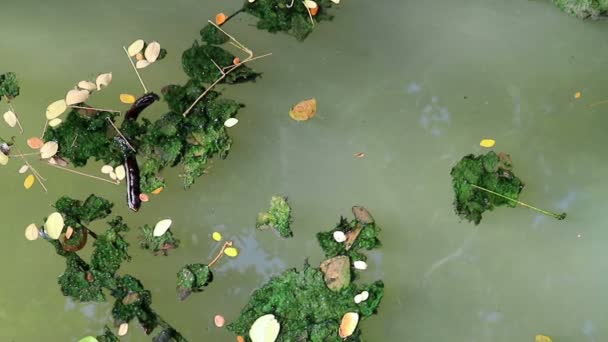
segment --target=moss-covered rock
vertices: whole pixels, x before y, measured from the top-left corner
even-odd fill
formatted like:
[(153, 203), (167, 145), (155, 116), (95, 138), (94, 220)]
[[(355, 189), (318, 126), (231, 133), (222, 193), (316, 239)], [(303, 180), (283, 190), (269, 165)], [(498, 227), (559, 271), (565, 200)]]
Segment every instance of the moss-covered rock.
[(192, 292), (201, 292), (213, 279), (213, 275), (208, 265), (198, 263), (200, 264), (189, 264), (183, 267), (177, 274), (177, 290), (180, 300), (185, 300)]

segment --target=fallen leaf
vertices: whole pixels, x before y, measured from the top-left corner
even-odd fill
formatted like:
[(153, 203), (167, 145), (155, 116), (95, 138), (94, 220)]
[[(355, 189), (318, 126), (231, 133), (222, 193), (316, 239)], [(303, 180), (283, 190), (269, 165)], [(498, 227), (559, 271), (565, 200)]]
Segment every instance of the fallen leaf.
[(234, 126), (238, 123), (238, 119), (234, 118), (230, 118), (225, 121), (224, 126), (230, 128)]
[(221, 233), (217, 232), (214, 232), (212, 235), (213, 240), (218, 241), (218, 242), (222, 240), (222, 236)]
[(345, 241), (346, 241), (346, 235), (341, 231), (336, 231), (333, 233), (333, 237), (336, 242), (341, 243)]
[(56, 118), (51, 120), (48, 122), (48, 124), (50, 127), (55, 127), (62, 123), (62, 120), (60, 118)]
[(544, 335), (540, 335), (540, 334), (535, 336), (535, 342), (552, 342), (552, 339), (549, 337)]
[(109, 174), (115, 169), (110, 165), (103, 165), (101, 169), (101, 173), (104, 174)]
[(236, 257), (238, 254), (238, 250), (234, 247), (228, 247), (224, 249), (224, 252), (227, 256), (232, 257)]
[(366, 262), (359, 260), (358, 261), (354, 261), (353, 265), (355, 269), (364, 270), (368, 268), (366, 267), (368, 267)]
[(297, 104), (290, 110), (289, 114), (291, 118), (297, 121), (304, 121), (309, 119), (315, 116), (317, 108), (317, 104), (316, 99), (312, 98), (307, 100), (302, 101)]
[(304, 0), (304, 4), (307, 8), (311, 9), (319, 7), (318, 6), (316, 2), (311, 0)]
[(135, 96), (134, 96), (130, 94), (120, 94), (120, 96), (119, 97), (121, 102), (127, 104), (133, 104), (136, 100)]
[(122, 302), (124, 305), (128, 305), (132, 304), (136, 302), (140, 299), (139, 294), (135, 292), (129, 292), (124, 298), (123, 296)]
[[(237, 342), (246, 342), (244, 337), (239, 335), (238, 337), (237, 335)], [(249, 2), (254, 2), (251, 0), (249, 0)]]
[(55, 240), (59, 238), (64, 227), (64, 220), (61, 214), (57, 212), (53, 212), (55, 213), (50, 214), (45, 223), (44, 228), (47, 234), (50, 238)]
[(49, 163), (51, 163), (55, 165), (58, 165), (63, 167), (67, 167), (69, 164), (66, 160), (57, 156), (55, 156), (49, 159)]
[(574, 94), (574, 98), (576, 99), (580, 99), (582, 95), (581, 92), (577, 92)]
[(495, 140), (491, 139), (482, 139), (480, 142), (480, 146), (482, 147), (489, 148), (494, 146), (495, 144)]
[(137, 40), (136, 40), (131, 44), (130, 44), (127, 50), (129, 56), (133, 57), (134, 56), (141, 52), (145, 45), (144, 40), (140, 39)]
[(102, 86), (105, 87), (106, 87), (111, 83), (112, 79), (112, 73), (105, 73), (97, 76), (96, 81), (97, 91), (101, 90)]
[(65, 237), (66, 239), (70, 239), (74, 232), (74, 229), (70, 226), (68, 226), (66, 230)]
[(156, 189), (151, 192), (152, 194), (157, 195), (161, 193), (164, 189), (164, 187), (160, 187)]
[(277, 339), (280, 329), (280, 325), (273, 314), (268, 314), (258, 318), (252, 325), (249, 331), (249, 336), (253, 342), (273, 342)]
[(37, 137), (32, 137), (27, 140), (27, 145), (32, 149), (39, 149), (44, 145), (44, 141), (41, 139)]
[(153, 236), (158, 237), (162, 236), (169, 229), (172, 224), (172, 220), (170, 219), (165, 219), (160, 221), (159, 221), (156, 225), (153, 232)]
[(116, 173), (112, 170), (109, 174), (109, 175), (112, 180), (116, 180), (117, 178), (117, 177)]
[(84, 81), (80, 81), (77, 86), (82, 89), (89, 91), (93, 91), (97, 89), (97, 87), (95, 83), (88, 81), (86, 81), (82, 80)]
[(28, 165), (22, 165), (18, 172), (20, 173), (18, 174), (22, 174), (28, 171), (29, 167)]
[(57, 142), (53, 141), (51, 141), (44, 143), (44, 144), (40, 149), (41, 158), (43, 159), (47, 159), (52, 157), (56, 154), (58, 150), (58, 146)]
[(85, 337), (79, 340), (78, 342), (98, 342), (98, 341), (95, 337), (91, 336), (86, 336), (88, 337)]
[(137, 53), (135, 56), (136, 60), (138, 61), (143, 60), (145, 59), (144, 54), (140, 52), (141, 53)]
[(222, 13), (218, 13), (215, 18), (215, 21), (216, 25), (221, 25), (226, 22), (227, 18), (226, 14)]
[(49, 105), (46, 110), (46, 116), (47, 120), (51, 120), (58, 117), (64, 113), (67, 109), (67, 105), (65, 99), (61, 99), (54, 102)]
[(9, 110), (3, 114), (4, 121), (11, 127), (15, 127), (18, 121), (16, 116), (14, 112)]
[(365, 153), (361, 152), (354, 154), (354, 157), (358, 158), (362, 158), (365, 157)]
[(141, 61), (137, 61), (136, 66), (137, 69), (142, 69), (150, 65), (150, 64), (151, 63), (146, 60), (139, 60)]
[(50, 158), (48, 161), (49, 164), (53, 165), (57, 165), (57, 163), (55, 159), (54, 158)]
[(331, 2), (333, 2), (335, 4), (339, 4), (340, 2), (340, 0), (331, 0)]
[(27, 176), (24, 181), (24, 186), (26, 189), (30, 189), (33, 185), (35, 181), (35, 179), (34, 175), (31, 174)]
[(318, 14), (319, 8), (318, 6), (316, 7), (308, 9), (310, 10), (310, 14), (313, 16), (316, 16)]
[(216, 327), (220, 328), (224, 326), (225, 322), (225, 320), (223, 316), (219, 315), (215, 315), (214, 320), (214, 324), (215, 322)]
[(339, 336), (342, 338), (347, 338), (353, 334), (357, 326), (359, 319), (359, 314), (355, 312), (347, 312), (342, 318), (341, 323), (339, 329)]
[(117, 333), (118, 336), (125, 336), (127, 334), (129, 326), (128, 323), (121, 323), (119, 327)]
[(123, 165), (120, 165), (114, 169), (114, 171), (118, 180), (122, 180), (125, 179), (126, 175), (126, 171)]
[(367, 291), (362, 291), (360, 294), (362, 301), (364, 301), (368, 299), (369, 297), (369, 292)]
[(8, 161), (9, 161), (9, 157), (2, 152), (0, 150), (0, 165), (7, 165)]
[(25, 230), (25, 236), (27, 240), (32, 241), (37, 240), (39, 237), (39, 231), (36, 225), (32, 223), (33, 224), (28, 225)]
[(149, 201), (149, 197), (148, 195), (144, 193), (140, 193), (139, 195), (139, 199), (143, 202), (147, 202)]
[(86, 90), (79, 90), (73, 89), (68, 92), (66, 96), (65, 101), (68, 106), (85, 102), (88, 98), (90, 93)]
[(240, 58), (236, 57), (233, 59), (233, 65), (239, 65), (241, 63)]
[(150, 63), (152, 63), (156, 61), (160, 54), (161, 48), (159, 43), (155, 41), (154, 41), (147, 45), (144, 55), (145, 59)]

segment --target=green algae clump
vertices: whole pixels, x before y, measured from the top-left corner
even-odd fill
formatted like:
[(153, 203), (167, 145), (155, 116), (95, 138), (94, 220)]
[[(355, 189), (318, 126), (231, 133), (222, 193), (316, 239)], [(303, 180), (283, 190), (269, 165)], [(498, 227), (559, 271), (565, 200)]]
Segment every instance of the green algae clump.
[(262, 229), (267, 228), (276, 229), (282, 237), (287, 238), (293, 236), (290, 226), (291, 222), (291, 209), (287, 201), (287, 199), (281, 196), (272, 196), (270, 203), (270, 207), (269, 212), (259, 213), (256, 222), (256, 228)]
[(0, 74), (0, 101), (4, 97), (9, 101), (17, 97), (20, 93), (20, 88), (17, 79), (16, 74), (12, 72), (8, 72), (4, 74)]
[(582, 19), (599, 19), (606, 16), (608, 13), (608, 0), (553, 0), (554, 4), (565, 12)]
[(169, 251), (178, 248), (180, 244), (180, 240), (174, 237), (172, 230), (168, 230), (161, 236), (154, 236), (153, 232), (155, 228), (149, 225), (145, 225), (142, 227), (140, 227), (139, 243), (141, 248), (146, 250), (150, 250), (154, 255), (162, 254), (167, 257)]
[(180, 300), (185, 300), (192, 292), (202, 292), (204, 287), (208, 286), (212, 279), (214, 278), (209, 266), (205, 264), (198, 263), (196, 264), (189, 264), (183, 267), (177, 274), (177, 289)]

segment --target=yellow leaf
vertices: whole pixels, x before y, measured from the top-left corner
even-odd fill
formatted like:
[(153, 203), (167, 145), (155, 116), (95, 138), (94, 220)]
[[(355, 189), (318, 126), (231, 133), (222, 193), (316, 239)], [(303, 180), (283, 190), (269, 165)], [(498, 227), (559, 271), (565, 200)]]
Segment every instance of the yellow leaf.
[(9, 157), (2, 152), (0, 150), (0, 165), (7, 165), (8, 161), (9, 161)]
[(581, 92), (577, 92), (574, 94), (574, 98), (576, 99), (580, 99), (582, 95)]
[(130, 94), (120, 94), (120, 100), (122, 103), (129, 104), (133, 104), (135, 101), (136, 100), (134, 96)]
[(213, 240), (217, 241), (221, 241), (222, 239), (222, 235), (218, 232), (214, 232), (212, 235)]
[(62, 120), (60, 118), (57, 118), (53, 119), (49, 121), (48, 120), (48, 125), (51, 127), (55, 127), (62, 123)]
[(550, 337), (543, 335), (539, 335), (541, 334), (535, 336), (535, 342), (552, 342), (552, 339)]
[(494, 146), (496, 142), (492, 139), (484, 139), (480, 141), (480, 146), (483, 147), (489, 148)]
[(297, 104), (290, 110), (289, 114), (291, 118), (297, 121), (304, 121), (309, 119), (315, 116), (317, 108), (317, 104), (316, 99), (312, 98), (307, 100), (302, 101)]
[(225, 254), (230, 257), (236, 257), (238, 254), (238, 250), (236, 248), (232, 247), (227, 247), (224, 251)]
[(34, 240), (38, 239), (39, 235), (39, 231), (36, 225), (32, 223), (26, 227), (25, 234), (26, 239), (30, 241), (34, 241)]
[(15, 113), (9, 110), (10, 111), (5, 112), (3, 116), (3, 117), (5, 121), (12, 129), (13, 126), (14, 128), (17, 123), (17, 121), (18, 121), (16, 116)]
[(44, 225), (44, 229), (48, 236), (52, 239), (58, 239), (64, 227), (64, 220), (61, 214), (57, 212), (53, 212), (55, 213), (50, 214), (46, 221)]
[(27, 176), (24, 182), (24, 186), (26, 189), (30, 189), (33, 185), (35, 181), (35, 177), (31, 174)]
[(151, 192), (152, 194), (157, 195), (161, 193), (164, 189), (164, 187), (160, 186), (162, 187), (160, 187), (156, 189)]
[(67, 109), (67, 104), (65, 100), (66, 99), (62, 99), (54, 102), (49, 105), (46, 110), (46, 116), (47, 120), (51, 120), (56, 118), (63, 114)]

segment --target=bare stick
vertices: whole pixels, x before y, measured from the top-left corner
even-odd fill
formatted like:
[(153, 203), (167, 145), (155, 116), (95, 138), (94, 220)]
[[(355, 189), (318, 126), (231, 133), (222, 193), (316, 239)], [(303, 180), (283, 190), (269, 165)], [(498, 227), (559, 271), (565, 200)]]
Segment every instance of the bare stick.
[(92, 110), (108, 112), (120, 113), (122, 112), (118, 110), (104, 109), (91, 107), (75, 106), (72, 105), (71, 108), (84, 109), (88, 109)]
[(608, 100), (604, 100), (604, 101), (597, 102), (589, 105), (589, 107), (592, 107), (606, 103), (608, 103)]
[(148, 91), (133, 61), (126, 48), (126, 47), (123, 46), (123, 49), (127, 56), (142, 86), (144, 90), (144, 93), (148, 93)]
[(137, 152), (133, 147), (128, 141), (126, 138), (114, 124), (109, 117), (107, 119), (108, 121), (116, 131), (124, 140), (126, 144), (133, 152)]
[(48, 163), (46, 164), (62, 170), (73, 173), (83, 176), (99, 180), (110, 183), (116, 185), (120, 184), (120, 182), (118, 181), (114, 181), (107, 179), (88, 174), (74, 170), (57, 165)]
[(302, 2), (302, 3), (306, 9), (308, 13), (313, 27), (315, 26), (314, 20), (312, 14), (310, 10), (311, 9), (307, 7), (305, 3), (306, 2)]
[(214, 60), (210, 58), (213, 63), (222, 74), (224, 73), (223, 68), (220, 67)]
[(41, 140), (43, 138), (45, 133), (46, 133), (46, 128), (47, 130), (49, 120), (46, 120), (45, 125), (43, 129), (43, 131), (40, 137)]
[(22, 154), (22, 153), (17, 147), (17, 151), (24, 162), (32, 172), (32, 173), (37, 179), (40, 184), (46, 193), (48, 191), (44, 184), (43, 179), (33, 166), (32, 166)]
[(230, 241), (226, 241), (223, 245), (221, 249), (214, 259), (208, 264), (208, 267), (212, 267), (223, 255), (226, 248), (232, 246), (234, 242)]
[(215, 27), (231, 39), (236, 45), (239, 48), (246, 52), (251, 56), (253, 55), (252, 51), (249, 49), (235, 38), (231, 35), (229, 34), (216, 24), (213, 22), (209, 20), (208, 19), (208, 23), (209, 23)]
[(73, 141), (70, 146), (70, 148), (72, 148), (76, 142), (78, 137), (78, 132), (75, 136), (74, 140)]
[(292, 8), (295, 1), (296, 0), (292, 0), (291, 4), (285, 6), (288, 8)]
[(17, 123), (19, 127), (21, 135), (24, 131), (19, 119), (14, 109), (10, 103), (9, 102), (8, 106), (10, 110), (14, 113), (16, 118), (17, 118)]

